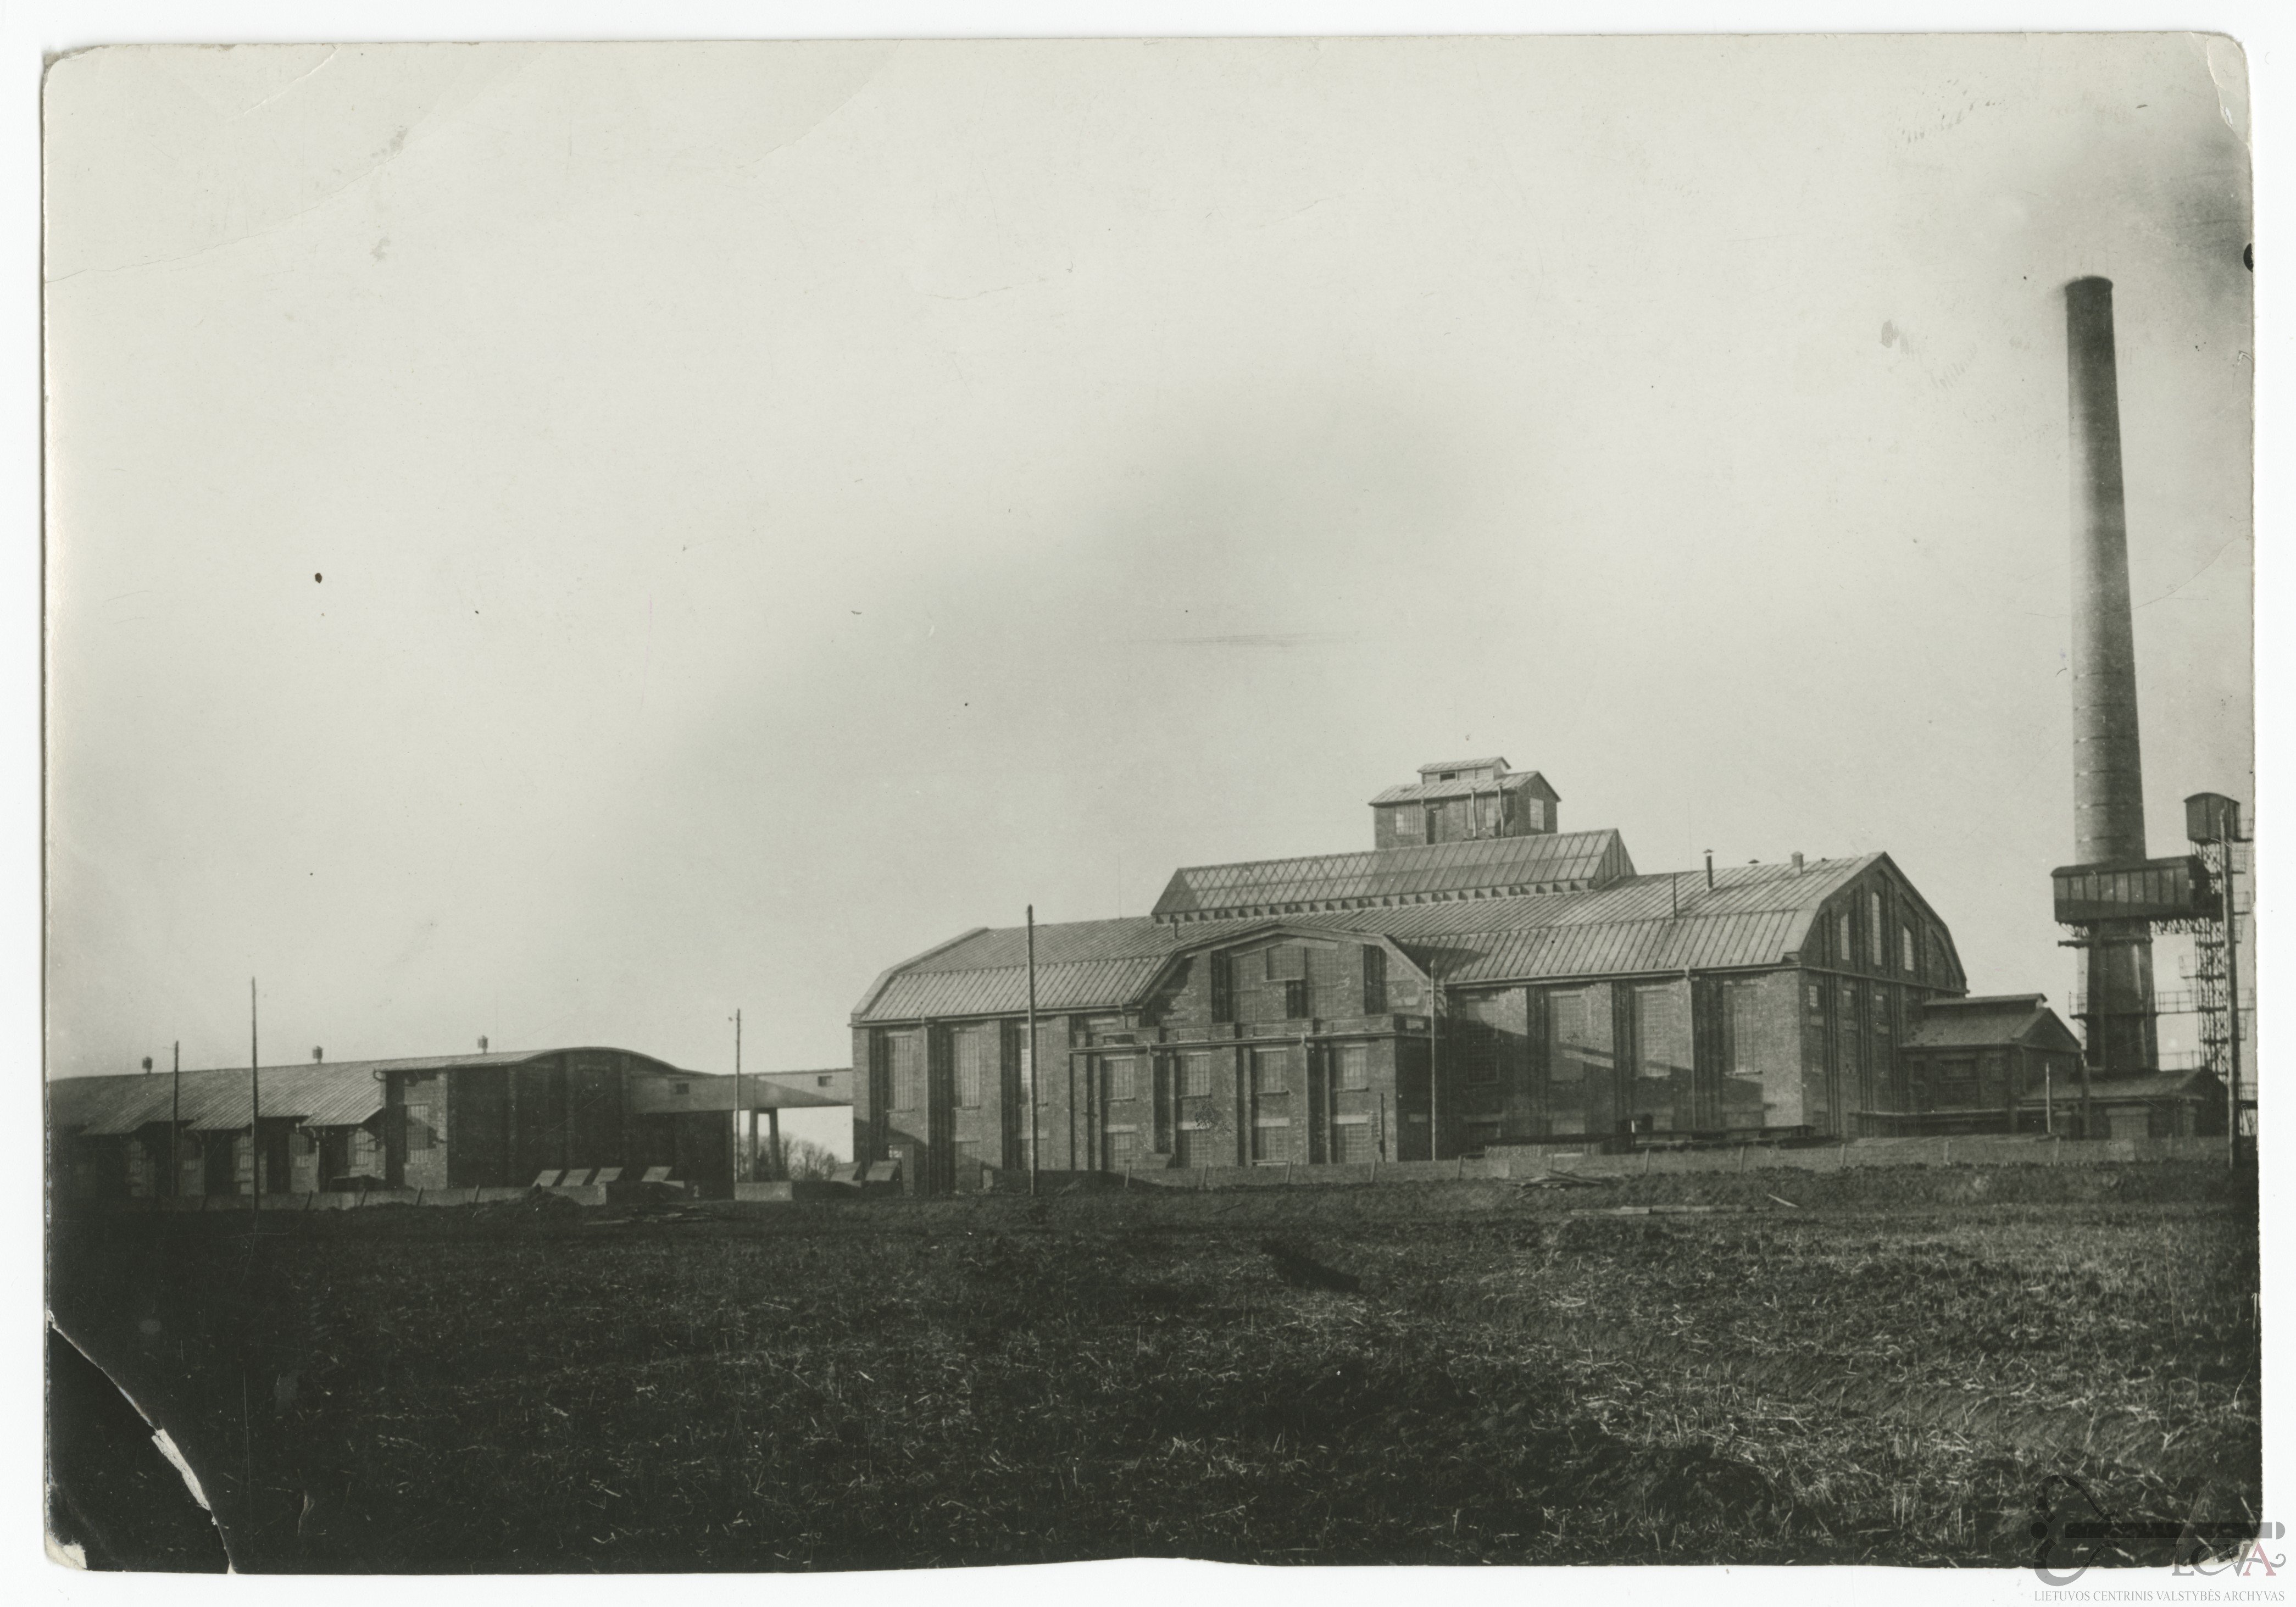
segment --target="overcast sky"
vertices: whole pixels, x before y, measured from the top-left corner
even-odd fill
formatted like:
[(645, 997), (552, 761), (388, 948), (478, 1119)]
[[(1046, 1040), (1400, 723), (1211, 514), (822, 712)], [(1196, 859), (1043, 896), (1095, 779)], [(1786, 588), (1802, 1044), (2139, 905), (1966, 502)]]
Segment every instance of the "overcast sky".
[(1369, 847), (1368, 798), (1431, 758), (1497, 752), (1554, 783), (1565, 828), (1618, 826), (1641, 870), (1888, 849), (1952, 927), (1976, 991), (2066, 990), (2046, 873), (2070, 857), (2069, 488), (2061, 284), (2090, 272), (2114, 279), (2152, 851), (2177, 850), (2185, 792), (2251, 793), (2249, 240), (2244, 68), (2231, 46), (2189, 37), (2056, 37), (104, 50), (65, 60), (48, 82), (51, 1072), (243, 1060), (247, 977), (261, 977), (266, 1061), (607, 1042), (724, 1071), (742, 1006), (750, 1069), (844, 1064), (846, 1013), (879, 969), (974, 925), (1144, 914), (1175, 865)]

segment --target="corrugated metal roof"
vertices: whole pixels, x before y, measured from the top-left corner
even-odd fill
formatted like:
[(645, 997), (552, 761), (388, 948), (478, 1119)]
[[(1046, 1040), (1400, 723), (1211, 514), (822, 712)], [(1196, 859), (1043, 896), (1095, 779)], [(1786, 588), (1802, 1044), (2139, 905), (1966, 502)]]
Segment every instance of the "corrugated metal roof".
[(1423, 776), (1441, 772), (1480, 768), (1490, 768), (1505, 771), (1509, 764), (1504, 757), (1492, 756), (1484, 758), (1437, 761), (1418, 767), (1419, 774)]
[(1437, 980), (1447, 985), (1766, 966), (1780, 963), (1807, 917), (1792, 913), (1572, 924), (1447, 936), (1423, 945), (1398, 938), (1416, 955), (1423, 955)]
[[(1702, 873), (1636, 877), (1599, 889), (1557, 894), (1472, 897), (1292, 914), (1172, 923), (1144, 918), (1043, 925), (1037, 929), (1040, 1010), (1119, 1009), (1138, 1000), (1173, 954), (1269, 925), (1383, 934), (1401, 944), (1446, 983), (1465, 984), (1775, 965), (1800, 947), (1818, 906), (1882, 857), (1870, 856), (1809, 863), (1800, 873), (1786, 865), (1718, 867), (1715, 889), (1706, 890)], [(891, 974), (857, 1006), (854, 1019), (868, 1021), (1021, 1013), (1026, 1003), (1026, 930), (978, 931)]]
[(1403, 847), (1294, 858), (1184, 868), (1176, 873), (1152, 913), (1157, 918), (1306, 914), (1384, 901), (1471, 891), (1521, 892), (1603, 885), (1635, 872), (1617, 831), (1607, 830)]
[(1521, 772), (1480, 782), (1463, 780), (1407, 783), (1386, 789), (1370, 800), (1374, 807), (1412, 801), (1431, 800), (1535, 787), (1547, 798), (1559, 798), (1538, 772)]
[[(898, 1020), (976, 1014), (1020, 1014), (1028, 1007), (1028, 974), (1025, 964), (988, 970), (905, 973), (891, 979), (867, 1010), (868, 1020)], [(1037, 971), (1037, 1001), (1040, 1011), (1068, 1011), (1095, 1008), (1127, 1002), (1138, 996), (1163, 968), (1165, 955), (1152, 957), (1046, 965), (1040, 959)]]
[[(365, 1122), (382, 1108), (384, 1086), (377, 1072), (422, 1072), (465, 1067), (523, 1064), (552, 1054), (586, 1052), (631, 1054), (590, 1045), (520, 1052), (329, 1062), (299, 1062), (258, 1068), (263, 1119), (291, 1119), (314, 1126), (352, 1126)], [(58, 1127), (80, 1128), (92, 1136), (119, 1136), (168, 1119), (175, 1106), (174, 1075), (159, 1072), (53, 1079), (47, 1086), (51, 1119)], [(232, 1130), (248, 1126), (250, 1089), (247, 1067), (189, 1070), (181, 1074), (180, 1119), (194, 1130)]]

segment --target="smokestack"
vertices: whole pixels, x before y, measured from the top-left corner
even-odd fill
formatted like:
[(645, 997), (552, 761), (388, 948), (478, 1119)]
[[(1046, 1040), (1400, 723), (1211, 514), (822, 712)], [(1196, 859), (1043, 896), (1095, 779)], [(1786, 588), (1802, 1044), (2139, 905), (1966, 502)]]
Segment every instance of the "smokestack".
[[(2073, 724), (2075, 857), (2080, 863), (2143, 860), (2146, 856), (2111, 282), (2093, 275), (2065, 285), (2074, 512), (2070, 669)], [(2150, 1070), (2157, 1059), (2149, 923), (2141, 921), (2098, 922), (2087, 932), (2086, 1061), (2091, 1069), (2107, 1072)]]
[(2111, 282), (2089, 276), (2065, 286), (2075, 510), (2071, 660), (2075, 780), (2075, 859), (2080, 863), (2143, 859), (2146, 851), (2140, 758)]

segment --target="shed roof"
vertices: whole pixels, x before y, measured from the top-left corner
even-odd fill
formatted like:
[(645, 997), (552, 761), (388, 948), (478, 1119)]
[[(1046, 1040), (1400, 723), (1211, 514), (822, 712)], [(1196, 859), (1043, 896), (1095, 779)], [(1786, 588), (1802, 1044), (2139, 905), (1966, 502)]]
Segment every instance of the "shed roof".
[[(516, 1064), (595, 1046), (344, 1062), (297, 1062), (258, 1068), (263, 1119), (297, 1119), (312, 1126), (355, 1126), (373, 1118), (384, 1105), (384, 1074)], [(53, 1078), (46, 1086), (51, 1121), (59, 1127), (78, 1127), (91, 1136), (119, 1136), (168, 1119), (176, 1105), (175, 1077), (168, 1072)], [(195, 1130), (233, 1130), (248, 1127), (250, 1090), (248, 1067), (188, 1070), (181, 1073), (180, 1120)]]
[[(1822, 902), (1885, 857), (1876, 854), (1792, 866), (1759, 865), (1718, 869), (1716, 888), (1706, 890), (1702, 874), (1629, 876), (1608, 886), (1560, 893), (1503, 896), (1455, 895), (1431, 901), (1177, 923), (1142, 917), (1042, 925), (1036, 928), (1038, 1006), (1046, 1012), (1124, 1008), (1142, 999), (1173, 955), (1269, 927), (1388, 936), (1447, 985), (1774, 966), (1799, 949)], [(859, 1003), (853, 1018), (863, 1022), (1019, 1013), (1027, 1004), (1027, 929), (977, 930), (885, 973)], [(1444, 846), (1488, 849), (1486, 842)]]
[(1505, 773), (1508, 768), (1508, 762), (1502, 755), (1480, 758), (1436, 761), (1418, 766), (1418, 773), (1424, 778), (1442, 772), (1480, 768), (1495, 769)]
[(1275, 916), (1475, 894), (1492, 895), (1571, 890), (1605, 885), (1636, 873), (1617, 831), (1607, 830), (1489, 839), (1185, 868), (1175, 873), (1151, 914), (1160, 920)]
[[(2088, 1093), (2091, 1103), (2112, 1103), (2172, 1098), (2203, 1098), (2221, 1100), (2225, 1096), (2223, 1081), (2204, 1069), (2153, 1072), (2128, 1077), (2110, 1078), (2092, 1075)], [(2079, 1099), (2078, 1091), (2060, 1091), (2055, 1097), (2060, 1105)]]

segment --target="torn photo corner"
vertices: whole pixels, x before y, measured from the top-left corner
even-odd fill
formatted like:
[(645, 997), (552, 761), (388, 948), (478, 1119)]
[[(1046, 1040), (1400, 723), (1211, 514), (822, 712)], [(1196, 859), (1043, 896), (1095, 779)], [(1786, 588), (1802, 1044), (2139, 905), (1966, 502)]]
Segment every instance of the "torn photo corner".
[(2246, 60), (2223, 35), (2127, 34), (102, 46), (53, 61), (44, 99), (49, 1548), (86, 1569), (321, 1573), (849, 1571), (1144, 1558), (1324, 1565), (1845, 1564), (2037, 1570), (2045, 1593), (2102, 1564), (2284, 1566), (2263, 1475), (2256, 1124), (2253, 259)]

